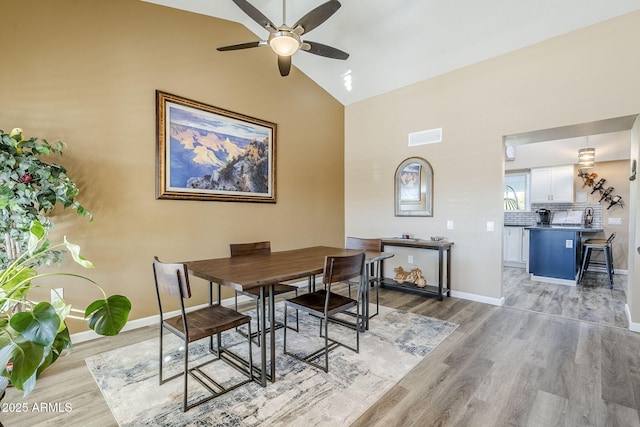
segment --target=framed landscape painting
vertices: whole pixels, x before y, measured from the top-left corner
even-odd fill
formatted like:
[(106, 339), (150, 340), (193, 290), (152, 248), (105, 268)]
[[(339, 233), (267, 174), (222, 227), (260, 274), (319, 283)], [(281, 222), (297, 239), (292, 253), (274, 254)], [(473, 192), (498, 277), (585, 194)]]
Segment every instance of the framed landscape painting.
[(156, 90), (157, 148), (157, 175), (156, 198), (161, 199), (255, 202), (276, 203), (275, 175), (276, 153), (276, 124)]

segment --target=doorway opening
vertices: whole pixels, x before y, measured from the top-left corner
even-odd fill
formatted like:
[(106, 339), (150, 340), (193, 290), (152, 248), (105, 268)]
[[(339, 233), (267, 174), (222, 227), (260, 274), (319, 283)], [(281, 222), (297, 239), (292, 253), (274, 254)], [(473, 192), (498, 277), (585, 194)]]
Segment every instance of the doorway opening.
[[(632, 128), (638, 116), (634, 115), (594, 122), (505, 136), (505, 227), (503, 231), (503, 264), (502, 293), (506, 306), (608, 325), (628, 328), (627, 297), (629, 237), (633, 219), (623, 206), (609, 206), (610, 202), (583, 179), (578, 172), (578, 152), (587, 145), (596, 147), (596, 163), (592, 173), (606, 179), (607, 185), (615, 188), (615, 194), (629, 201), (629, 178), (631, 151)], [(540, 221), (535, 210), (548, 210), (552, 215), (572, 212), (580, 216), (579, 222), (583, 225), (586, 210), (595, 219), (594, 226), (598, 233), (581, 233), (576, 248), (580, 258), (582, 242), (589, 237), (603, 238), (614, 232), (623, 237), (614, 245), (614, 287), (610, 289), (607, 274), (589, 269), (580, 284), (544, 278), (529, 273), (529, 227)], [(573, 186), (569, 193), (572, 199), (566, 201), (566, 191), (560, 200), (551, 196), (546, 200), (540, 200), (539, 179), (531, 180), (532, 171), (568, 166), (573, 172)], [(577, 259), (578, 270), (581, 258)]]

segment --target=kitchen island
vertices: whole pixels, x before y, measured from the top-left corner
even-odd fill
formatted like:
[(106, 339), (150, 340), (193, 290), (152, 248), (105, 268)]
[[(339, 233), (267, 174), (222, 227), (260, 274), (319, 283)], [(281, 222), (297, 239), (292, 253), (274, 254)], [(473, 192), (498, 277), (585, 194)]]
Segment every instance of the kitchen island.
[(532, 280), (559, 284), (576, 285), (582, 253), (582, 235), (603, 232), (603, 228), (589, 228), (581, 226), (574, 226), (538, 225), (525, 228), (530, 231), (529, 250), (529, 270)]

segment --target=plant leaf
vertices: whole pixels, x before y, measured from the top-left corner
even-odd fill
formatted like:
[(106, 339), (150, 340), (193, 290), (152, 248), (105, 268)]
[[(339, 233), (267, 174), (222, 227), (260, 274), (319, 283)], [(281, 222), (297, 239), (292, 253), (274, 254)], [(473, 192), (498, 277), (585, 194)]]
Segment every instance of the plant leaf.
[(88, 318), (88, 326), (100, 335), (109, 336), (117, 335), (126, 324), (131, 307), (129, 299), (121, 295), (113, 295), (104, 300), (96, 300), (87, 307), (85, 311), (85, 318)]
[(63, 330), (57, 334), (53, 344), (50, 350), (40, 366), (37, 371), (36, 375), (39, 376), (42, 371), (52, 364), (62, 355), (62, 351), (66, 348), (70, 354), (72, 348), (72, 344), (68, 329), (65, 324)]
[[(24, 268), (16, 274), (8, 278), (2, 283), (1, 287), (6, 293), (6, 297), (15, 301), (22, 299), (29, 291), (31, 287), (30, 279), (36, 276), (37, 274), (36, 270), (29, 268)], [(15, 305), (15, 302), (12, 302), (11, 305)], [(0, 302), (4, 304), (4, 300), (0, 301)], [(4, 305), (2, 305), (3, 309)]]
[(11, 327), (18, 332), (20, 332), (26, 341), (31, 341), (42, 346), (48, 346), (52, 345), (57, 334), (60, 323), (60, 319), (53, 306), (47, 302), (41, 302), (34, 307), (32, 311), (21, 312), (17, 313), (11, 317), (10, 322)]
[(36, 220), (36, 222), (35, 220), (30, 228), (30, 232), (37, 237), (38, 241), (44, 238), (46, 234), (46, 230), (45, 228), (41, 222)]
[(44, 226), (40, 222), (35, 220), (29, 230), (28, 247), (28, 251), (31, 253), (37, 248), (39, 243), (44, 237), (46, 233)]
[(68, 250), (71, 254), (75, 262), (84, 267), (85, 268), (94, 268), (92, 262), (83, 257), (80, 253), (80, 246), (72, 243), (67, 240), (66, 235), (64, 238), (64, 242)]
[(44, 359), (45, 347), (30, 341), (26, 341), (19, 339), (9, 344), (0, 348), (0, 364), (4, 367), (9, 361), (13, 362), (13, 367), (10, 377), (11, 382), (18, 390), (23, 390), (25, 396), (31, 392), (35, 386), (36, 374), (38, 368)]
[[(0, 353), (4, 353), (3, 352), (5, 348), (11, 346), (14, 339), (17, 334), (15, 332), (9, 325), (9, 321), (7, 317), (0, 317)], [(0, 356), (0, 366), (3, 368), (0, 368), (0, 375), (4, 370), (4, 368), (9, 360), (8, 358), (3, 361), (2, 356)]]

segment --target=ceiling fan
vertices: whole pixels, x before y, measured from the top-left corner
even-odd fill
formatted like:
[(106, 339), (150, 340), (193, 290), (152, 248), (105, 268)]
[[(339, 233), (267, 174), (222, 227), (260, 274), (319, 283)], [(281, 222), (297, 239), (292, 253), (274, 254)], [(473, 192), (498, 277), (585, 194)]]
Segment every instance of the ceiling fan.
[[(217, 48), (218, 51), (227, 51), (251, 48), (269, 45), (278, 56), (278, 65), (281, 76), (288, 76), (291, 66), (291, 55), (300, 50), (325, 57), (343, 60), (348, 58), (349, 54), (338, 49), (319, 43), (301, 39), (302, 34), (306, 34), (323, 23), (341, 7), (340, 1), (330, 0), (314, 9), (301, 18), (291, 27), (284, 24), (278, 28), (263, 14), (246, 0), (233, 0), (235, 4), (247, 14), (250, 18), (269, 31), (269, 39), (226, 46)], [(286, 20), (286, 0), (283, 0), (283, 21)]]

